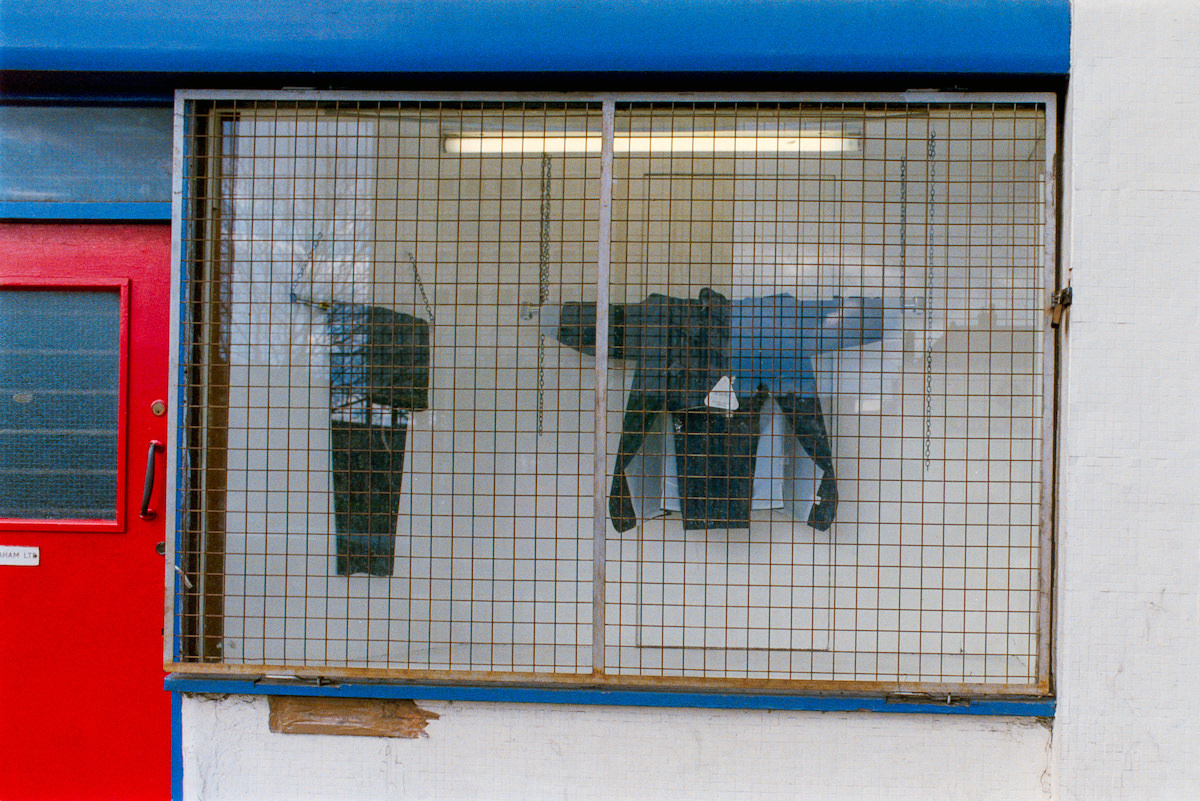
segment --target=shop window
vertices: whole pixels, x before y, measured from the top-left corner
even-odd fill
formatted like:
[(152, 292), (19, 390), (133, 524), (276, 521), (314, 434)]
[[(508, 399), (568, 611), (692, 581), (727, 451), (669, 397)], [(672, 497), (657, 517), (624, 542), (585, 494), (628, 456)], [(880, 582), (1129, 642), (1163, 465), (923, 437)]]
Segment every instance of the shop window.
[(814, 99), (395, 100), (187, 95), (184, 101), (181, 329), (178, 670), (633, 686), (1029, 694), (1049, 692), (1049, 515), (1052, 484), (1054, 337), (1044, 308), (1053, 285), (1054, 105), (1046, 96)]

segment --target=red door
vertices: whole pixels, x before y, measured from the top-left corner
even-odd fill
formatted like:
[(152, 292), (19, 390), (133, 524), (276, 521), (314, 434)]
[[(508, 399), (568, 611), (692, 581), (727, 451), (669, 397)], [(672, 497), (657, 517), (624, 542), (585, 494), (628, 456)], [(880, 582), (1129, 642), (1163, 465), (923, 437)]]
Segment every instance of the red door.
[[(165, 443), (168, 355), (170, 248), (168, 227), (151, 225), (0, 224), (0, 799), (162, 799), (170, 797), (170, 696), (163, 689), (164, 558), (157, 550), (165, 538), (165, 453), (157, 450), (151, 471), (147, 460), (153, 443)], [(146, 510), (142, 506), (148, 471), (152, 481)]]

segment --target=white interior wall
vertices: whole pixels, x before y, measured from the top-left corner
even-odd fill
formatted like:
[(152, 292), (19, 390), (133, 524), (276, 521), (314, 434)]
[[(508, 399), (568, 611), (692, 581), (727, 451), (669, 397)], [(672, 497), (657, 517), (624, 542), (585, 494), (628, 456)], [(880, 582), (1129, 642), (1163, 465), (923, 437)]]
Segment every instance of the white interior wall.
[[(835, 445), (843, 510), (832, 538), (785, 520), (762, 521), (747, 545), (758, 564), (808, 566), (787, 605), (805, 617), (809, 646), (791, 654), (751, 654), (750, 664), (814, 678), (931, 680), (953, 674), (967, 680), (1033, 681), (1036, 674), (1039, 430), (1042, 389), (1034, 322), (1040, 319), (1042, 228), (1036, 209), (1044, 156), (1037, 117), (1030, 112), (955, 111), (922, 116), (831, 112), (821, 127), (844, 126), (859, 138), (861, 150), (840, 158), (619, 158), (616, 165), (614, 300), (638, 300), (651, 292), (690, 296), (706, 284), (736, 297), (787, 292), (806, 298), (853, 294), (913, 303), (885, 345), (846, 350), (819, 360), (819, 383)], [(705, 551), (730, 540), (725, 533), (685, 532), (677, 519), (637, 530), (671, 561), (703, 566)], [(931, 355), (930, 465), (923, 465), (926, 345)], [(654, 122), (678, 132), (693, 121), (667, 112)], [(682, 593), (703, 597), (710, 585), (697, 579), (683, 582)], [(762, 110), (753, 122), (769, 128), (787, 119)], [(779, 537), (792, 552), (764, 556)]]
[[(464, 158), (443, 153), (444, 132), (509, 126), (598, 125), (595, 115), (543, 120), (517, 109), (501, 113), (421, 113), (337, 123), (315, 116), (248, 117), (241, 122), (230, 188), (233, 270), (225, 658), (232, 661), (442, 669), (590, 672), (592, 360), (539, 336), (520, 311), (538, 300), (540, 157)], [(823, 121), (852, 128), (861, 144), (844, 159), (646, 156), (616, 160), (614, 302), (637, 302), (653, 291), (692, 297), (704, 285), (735, 296), (786, 291), (806, 299), (843, 295), (882, 296), (896, 307), (886, 342), (820, 358), (819, 380), (839, 466), (840, 515), (832, 537), (782, 515), (759, 515), (750, 533), (685, 531), (677, 517), (608, 536), (609, 670), (783, 678), (1034, 683), (1036, 679), (1040, 366), (1029, 310), (1040, 280), (1041, 228), (1035, 213), (1044, 152), (1036, 114), (959, 111), (897, 121), (893, 113)], [(410, 417), (394, 577), (331, 576), (332, 513), (328, 485), (327, 362), (320, 312), (290, 301), (293, 284), (312, 299), (371, 301), (433, 320), (432, 408)], [(550, 302), (592, 299), (598, 160), (594, 157), (551, 158)], [(609, 381), (609, 452), (616, 451), (630, 369), (615, 370)], [(661, 114), (629, 125), (684, 131), (691, 115)], [(535, 431), (538, 393), (544, 402), (544, 432)], [(788, 124), (766, 113), (755, 125)]]
[[(542, 346), (545, 411), (543, 433), (536, 431), (538, 323), (521, 318), (524, 305), (537, 302), (539, 180), (526, 172), (538, 159), (460, 159), (442, 153), (443, 119), (416, 115), (338, 128), (311, 116), (294, 123), (284, 114), (284, 148), (240, 166), (232, 188), (233, 262), (229, 496), (226, 538), (226, 658), (234, 661), (441, 669), (590, 672), (591, 413), (577, 402), (593, 392), (591, 367), (554, 342)], [(398, 521), (396, 571), (391, 578), (333, 575), (333, 515), (328, 476), (328, 360), (320, 313), (288, 301), (289, 280), (295, 275), (312, 276), (313, 298), (374, 302), (432, 320), (430, 409), (410, 415), (405, 458), (404, 498)], [(576, 299), (585, 280), (594, 285), (595, 212), (589, 221), (583, 205), (596, 195), (596, 159), (556, 159), (553, 290)], [(238, 132), (252, 138), (269, 124), (251, 117)], [(469, 129), (480, 121), (468, 117), (448, 122)], [(275, 181), (264, 180), (263, 168), (280, 174)], [(308, 243), (323, 234), (310, 259)], [(335, 153), (334, 134), (346, 137)]]

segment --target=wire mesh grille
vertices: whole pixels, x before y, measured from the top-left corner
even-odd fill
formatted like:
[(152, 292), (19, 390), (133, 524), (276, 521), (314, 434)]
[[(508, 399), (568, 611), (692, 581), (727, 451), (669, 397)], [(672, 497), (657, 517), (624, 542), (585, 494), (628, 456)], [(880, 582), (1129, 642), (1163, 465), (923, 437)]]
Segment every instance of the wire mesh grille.
[(1047, 114), (1043, 103), (355, 101), (215, 100), (186, 103), (184, 424), (181, 665), (524, 680), (936, 688), (1017, 691), (1046, 686), (1047, 429), (1052, 355), (1042, 307), (1047, 285)]

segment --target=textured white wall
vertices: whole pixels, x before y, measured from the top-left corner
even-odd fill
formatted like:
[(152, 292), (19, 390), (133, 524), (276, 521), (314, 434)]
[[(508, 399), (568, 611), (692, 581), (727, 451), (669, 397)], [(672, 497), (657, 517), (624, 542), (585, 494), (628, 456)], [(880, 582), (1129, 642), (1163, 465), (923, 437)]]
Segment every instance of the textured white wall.
[(1200, 628), (1197, 624), (1197, 590), (1200, 583), (1200, 325), (1200, 268), (1200, 7), (1189, 0), (1077, 0), (1073, 4), (1073, 57), (1067, 133), (1067, 247), (1076, 297), (1070, 323), (1065, 477), (1061, 486), (1058, 609), (1058, 708), (1054, 736), (1056, 799), (1200, 799)]
[(996, 799), (1005, 801), (1048, 798), (1050, 737), (1046, 726), (1032, 719), (1023, 721), (951, 716), (584, 707), (559, 705), (421, 702), (421, 706), (442, 716), (428, 725), (428, 737), (416, 740), (269, 734), (266, 698), (188, 696), (184, 705), (185, 799), (340, 799), (442, 799), (499, 801), (541, 799), (839, 799)]

